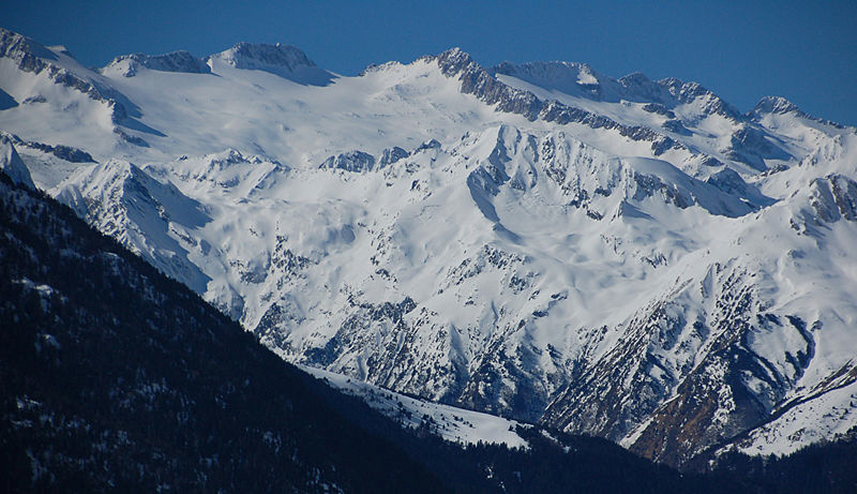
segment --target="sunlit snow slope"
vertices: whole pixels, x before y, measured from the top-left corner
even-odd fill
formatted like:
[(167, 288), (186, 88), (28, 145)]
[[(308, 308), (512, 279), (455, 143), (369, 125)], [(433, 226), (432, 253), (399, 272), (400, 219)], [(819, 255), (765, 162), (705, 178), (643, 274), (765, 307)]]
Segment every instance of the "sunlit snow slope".
[(10, 31), (0, 31), (0, 89), (9, 96), (0, 114), (4, 146), (16, 149), (36, 184), (240, 322), (285, 359), (422, 398), (611, 439), (651, 458), (680, 466), (702, 451), (736, 448), (754, 454), (787, 453), (809, 443), (857, 433), (857, 134), (853, 128), (811, 117), (783, 98), (764, 98), (750, 113), (742, 113), (699, 84), (670, 79), (655, 82), (638, 73), (614, 80), (583, 64), (553, 62), (483, 68), (458, 48), (408, 64), (390, 62), (349, 78), (321, 69), (294, 46), (241, 44), (202, 60), (185, 53), (123, 56), (98, 72), (82, 67), (64, 48), (48, 48)]

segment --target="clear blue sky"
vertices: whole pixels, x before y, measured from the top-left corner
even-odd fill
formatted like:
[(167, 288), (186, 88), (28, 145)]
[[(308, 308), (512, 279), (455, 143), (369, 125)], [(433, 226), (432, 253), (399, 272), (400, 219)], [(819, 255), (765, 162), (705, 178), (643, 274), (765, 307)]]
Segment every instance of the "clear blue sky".
[(764, 95), (784, 95), (812, 114), (857, 126), (857, 1), (765, 0), (717, 2), (695, 1), (534, 1), (412, 2), (407, 0), (366, 2), (322, 1), (239, 2), (183, 0), (45, 2), (41, 0), (1, 0), (0, 25), (25, 34), (45, 44), (65, 44), (85, 65), (103, 65), (115, 55), (137, 52), (156, 53), (185, 49), (201, 56), (220, 51), (240, 41), (289, 43), (300, 47), (321, 66), (342, 74), (355, 74), (369, 64), (394, 60), (405, 61), (460, 45), (485, 66), (504, 61), (562, 60), (588, 62), (601, 72), (618, 77), (638, 70), (654, 78), (673, 76), (702, 83), (745, 111)]

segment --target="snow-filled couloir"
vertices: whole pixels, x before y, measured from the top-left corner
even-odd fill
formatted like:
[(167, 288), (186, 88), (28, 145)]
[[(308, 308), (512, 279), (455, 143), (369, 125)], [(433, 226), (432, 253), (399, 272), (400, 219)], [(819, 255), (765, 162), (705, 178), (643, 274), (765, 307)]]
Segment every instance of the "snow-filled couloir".
[(46, 47), (7, 30), (0, 34), (0, 88), (14, 102), (0, 110), (3, 145), (18, 151), (35, 184), (239, 321), (285, 359), (416, 396), (528, 422), (607, 437), (649, 457), (679, 466), (701, 453), (737, 449), (752, 453), (790, 452), (810, 442), (855, 434), (857, 406), (857, 134), (853, 128), (811, 117), (783, 98), (767, 98), (744, 114), (701, 85), (672, 79), (653, 81), (638, 73), (614, 80), (583, 64), (558, 62), (482, 67), (459, 48), (404, 64), (390, 61), (350, 78), (321, 69), (296, 47), (242, 44), (201, 60), (185, 52), (120, 57), (100, 71), (83, 68), (66, 50)]

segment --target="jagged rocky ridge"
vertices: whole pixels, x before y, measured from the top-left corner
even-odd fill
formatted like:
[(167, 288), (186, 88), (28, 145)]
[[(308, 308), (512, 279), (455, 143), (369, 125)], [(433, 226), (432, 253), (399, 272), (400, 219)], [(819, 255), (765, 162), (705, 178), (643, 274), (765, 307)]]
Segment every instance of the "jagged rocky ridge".
[[(119, 122), (129, 116), (129, 111), (118, 99), (118, 95), (112, 89), (102, 84), (94, 77), (81, 76), (79, 72), (74, 70), (74, 64), (68, 65), (62, 57), (73, 59), (68, 51), (57, 50), (59, 54), (22, 35), (0, 28), (0, 52), (3, 58), (14, 62), (19, 70), (37, 75), (44, 73), (55, 84), (78, 91), (93, 100), (107, 106), (114, 121)], [(37, 98), (31, 101), (39, 102)]]
[(154, 56), (142, 54), (134, 54), (116, 57), (103, 71), (115, 71), (126, 77), (134, 77), (141, 68), (170, 72), (198, 73), (200, 74), (212, 72), (205, 61), (195, 57), (187, 51), (178, 51)]
[(481, 100), (490, 105), (496, 105), (497, 110), (520, 114), (530, 120), (539, 119), (560, 124), (579, 123), (594, 128), (616, 129), (621, 135), (638, 141), (642, 140), (651, 142), (653, 152), (657, 156), (673, 147), (682, 148), (681, 144), (648, 128), (640, 126), (627, 126), (606, 117), (578, 108), (567, 106), (555, 100), (543, 101), (530, 92), (511, 87), (499, 81), (470, 57), (467, 53), (459, 49), (453, 49), (440, 55), (436, 58), (438, 65), (446, 76), (458, 78), (462, 83), (461, 88), (462, 92), (475, 95)]
[(267, 71), (299, 83), (322, 86), (328, 84), (335, 78), (334, 74), (320, 68), (299, 49), (295, 47), (279, 43), (272, 45), (241, 42), (229, 49), (208, 58), (210, 63), (222, 62), (236, 68)]
[(575, 491), (581, 488), (605, 491), (678, 492), (684, 491), (713, 492), (749, 486), (740, 476), (685, 475), (639, 458), (606, 441), (518, 426), (527, 450), (484, 444), (461, 447), (432, 437), (430, 421), (411, 434), (373, 412), (360, 401), (338, 393), (273, 355), (250, 335), (183, 286), (167, 278), (109, 238), (98, 234), (63, 206), (33, 190), (17, 185), (0, 171), (0, 320), (4, 331), (0, 332), (0, 458), (3, 462), (0, 485), (12, 492), (38, 492), (58, 490), (214, 490), (224, 492), (287, 490), (304, 492), (485, 492)]
[(15, 183), (31, 189), (36, 189), (28, 169), (19, 156), (11, 140), (0, 134), (0, 169), (4, 173)]
[[(855, 160), (855, 130), (815, 119), (778, 100), (766, 100), (745, 116), (700, 85), (670, 79), (654, 83), (638, 73), (615, 81), (577, 64), (509, 65), (486, 71), (459, 49), (406, 65), (390, 63), (328, 85), (295, 85), (291, 75), (212, 62), (214, 76), (170, 73), (171, 96), (151, 94), (133, 78), (109, 79), (131, 100), (144, 102), (141, 121), (165, 135), (145, 135), (149, 148), (109, 145), (95, 125), (70, 140), (68, 130), (55, 130), (51, 141), (27, 123), (25, 105), (0, 112), (0, 125), (28, 139), (78, 144), (102, 164), (82, 167), (51, 191), (88, 220), (210, 300), (288, 360), (325, 368), (402, 392), (609, 438), (655, 459), (681, 465), (713, 447), (758, 453), (789, 452), (806, 443), (854, 434), (853, 322), (855, 318), (852, 203)], [(21, 154), (31, 169), (49, 169), (38, 155)], [(20, 102), (28, 96), (3, 81), (2, 88)], [(162, 84), (158, 70), (148, 70), (149, 84)]]
[(50, 154), (61, 160), (71, 163), (94, 163), (95, 161), (89, 153), (73, 147), (59, 144), (53, 145), (31, 141), (25, 141), (13, 134), (4, 131), (0, 131), (0, 139), (7, 141), (19, 147), (24, 147), (41, 152)]

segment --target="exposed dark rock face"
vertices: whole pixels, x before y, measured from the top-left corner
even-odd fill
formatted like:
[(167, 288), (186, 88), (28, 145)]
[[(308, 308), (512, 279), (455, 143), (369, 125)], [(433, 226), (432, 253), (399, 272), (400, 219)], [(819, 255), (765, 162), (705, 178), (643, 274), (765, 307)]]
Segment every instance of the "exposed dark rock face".
[(217, 54), (212, 55), (205, 60), (217, 59), (238, 69), (266, 71), (301, 84), (320, 86), (328, 85), (336, 77), (332, 73), (320, 68), (302, 51), (298, 48), (280, 43), (272, 44), (258, 44), (241, 42), (229, 49)]
[(15, 61), (20, 70), (35, 74), (46, 73), (51, 80), (58, 84), (78, 91), (86, 95), (93, 100), (105, 103), (111, 109), (114, 121), (118, 122), (128, 117), (129, 113), (125, 106), (117, 100), (117, 96), (113, 90), (101, 86), (94, 81), (84, 79), (70, 71), (51, 62), (51, 60), (56, 60), (56, 56), (45, 47), (26, 37), (0, 27), (0, 57), (6, 57)]
[[(7, 88), (17, 106), (2, 115), (68, 113), (106, 139), (97, 157), (120, 153), (140, 163), (108, 162), (85, 168), (33, 158), (36, 166), (58, 164), (54, 172), (76, 171), (51, 191), (93, 225), (206, 298), (285, 358), (421, 397), (607, 438), (674, 465), (688, 465), (714, 450), (779, 451), (781, 437), (825, 438), (851, 416), (831, 414), (805, 420), (808, 433), (792, 434), (788, 423), (802, 423), (814, 404), (828, 405), (825, 380), (834, 372), (835, 387), (855, 382), (849, 354), (823, 351), (850, 338), (852, 276), (829, 259), (849, 256), (857, 213), (857, 184), (853, 176), (853, 129), (821, 125), (785, 99), (767, 98), (745, 116), (699, 84), (670, 79), (656, 82), (639, 73), (613, 80), (584, 64), (551, 62), (483, 68), (458, 49), (408, 65), (391, 63), (323, 89), (295, 85), (327, 85), (333, 78), (293, 46), (241, 44), (201, 61), (183, 51), (160, 56), (128, 55), (98, 73), (78, 65), (63, 48), (49, 48), (2, 30), (1, 52), (14, 80), (66, 86), (27, 94), (17, 82)], [(187, 127), (163, 107), (160, 84), (181, 79), (181, 90), (197, 82), (202, 96), (217, 86), (260, 113), (239, 126), (215, 124), (223, 112), (204, 98), (187, 97), (207, 119)], [(77, 163), (93, 160), (84, 150), (11, 138), (9, 142)], [(170, 138), (132, 118), (142, 111), (114, 88), (138, 95), (153, 123), (175, 131)], [(38, 140), (75, 143), (82, 130), (49, 129)], [(799, 291), (829, 279), (831, 297)], [(211, 66), (220, 76), (162, 74), (153, 71), (207, 72)], [(125, 112), (114, 112), (111, 126), (103, 103), (111, 99)], [(13, 151), (5, 154), (6, 170), (21, 169)], [(294, 172), (272, 159), (249, 155), (280, 156), (296, 165)], [(769, 422), (793, 406), (798, 419)], [(371, 132), (348, 132), (368, 122)], [(208, 146), (231, 146), (213, 155)], [(20, 134), (34, 131), (22, 120)], [(336, 109), (322, 95), (335, 95)]]
[(538, 119), (561, 124), (578, 123), (596, 129), (603, 128), (617, 131), (623, 136), (638, 141), (650, 141), (655, 155), (660, 155), (672, 148), (685, 149), (683, 145), (646, 127), (625, 125), (603, 116), (595, 114), (579, 108), (571, 107), (555, 101), (542, 101), (532, 93), (511, 87), (499, 81), (477, 63), (466, 53), (456, 48), (434, 57), (445, 76), (456, 78), (461, 81), (461, 91), (466, 94), (473, 94), (485, 103), (495, 106), (498, 111), (520, 114), (532, 121)]
[(764, 132), (757, 128), (745, 124), (732, 134), (730, 141), (730, 146), (726, 153), (729, 158), (735, 161), (744, 163), (760, 171), (764, 171), (766, 167), (764, 160), (769, 159), (779, 159), (783, 160), (790, 159), (790, 155), (772, 141)]
[(811, 204), (820, 219), (827, 222), (834, 222), (840, 219), (851, 221), (857, 221), (857, 183), (849, 178), (839, 174), (834, 174), (823, 178), (815, 179), (810, 185), (812, 196)]
[(66, 161), (74, 163), (94, 163), (95, 161), (90, 154), (80, 149), (69, 146), (59, 144), (53, 145), (32, 141), (25, 141), (16, 135), (0, 130), (0, 136), (9, 140), (16, 146), (28, 148), (51, 154)]
[(657, 82), (659, 85), (667, 90), (678, 102), (685, 103), (701, 103), (701, 108), (704, 113), (709, 115), (716, 114), (737, 122), (743, 121), (745, 118), (738, 110), (711, 91), (696, 82), (685, 82), (675, 78), (668, 78)]
[(133, 77), (141, 67), (153, 70), (169, 72), (178, 72), (204, 74), (212, 72), (205, 61), (199, 58), (195, 57), (187, 51), (178, 51), (161, 55), (156, 55), (134, 54), (121, 56), (114, 59), (109, 66), (116, 66), (121, 65), (125, 68), (122, 74), (126, 77)]
[(325, 169), (335, 169), (357, 173), (372, 171), (374, 169), (376, 161), (374, 156), (359, 150), (349, 152), (340, 154), (335, 156), (331, 156), (324, 161), (319, 167)]
[[(806, 368), (815, 351), (814, 336), (803, 321), (792, 316), (764, 312), (759, 309), (754, 290), (755, 276), (723, 266), (711, 273), (719, 292), (714, 311), (695, 320), (689, 318), (678, 300), (698, 288), (688, 284), (640, 314), (623, 333), (620, 342), (593, 367), (583, 366), (566, 391), (550, 404), (543, 420), (549, 424), (565, 424), (568, 431), (587, 431), (618, 440), (632, 432), (638, 424), (643, 423), (637, 438), (628, 443), (632, 450), (668, 464), (681, 466), (707, 449), (756, 426), (771, 415)], [(793, 368), (780, 370), (752, 346), (753, 335), (766, 330), (796, 334), (795, 340), (804, 342), (788, 353)], [(704, 340), (706, 353), (699, 362), (691, 359), (665, 360), (666, 353), (694, 355)], [(597, 346), (599, 340), (593, 337), (591, 345)]]
[(814, 121), (840, 129), (845, 129), (845, 126), (835, 122), (813, 116), (805, 112), (792, 102), (783, 97), (777, 96), (767, 96), (762, 98), (752, 110), (747, 115), (752, 119), (757, 122), (767, 114), (780, 115), (792, 114), (798, 117)]
[(266, 44), (257, 44), (242, 42), (229, 49), (230, 55), (229, 59), (236, 68), (256, 68), (260, 66), (278, 66), (293, 71), (301, 67), (316, 67), (315, 63), (307, 57), (305, 53), (298, 48), (278, 43), (274, 45)]
[(385, 149), (379, 162), (380, 167), (386, 167), (386, 166), (397, 162), (402, 159), (406, 158), (411, 155), (405, 150), (397, 146)]
[(658, 103), (648, 103), (643, 106), (642, 109), (649, 112), (665, 116), (671, 119), (675, 118), (675, 113), (667, 108), (663, 105)]
[[(463, 448), (427, 435), (430, 423), (413, 435), (372, 411), (358, 399), (341, 394), (279, 359), (238, 326), (179, 283), (168, 279), (113, 241), (90, 230), (72, 211), (34, 192), (16, 186), (0, 172), (0, 373), (0, 486), (11, 492), (138, 490), (349, 492), (559, 492), (587, 489), (650, 492), (714, 491), (741, 484), (739, 479), (686, 475), (637, 457), (604, 440), (520, 427), (518, 431), (531, 447), (525, 451), (484, 444)], [(386, 318), (398, 320), (414, 303), (406, 299), (400, 305), (366, 308)]]

